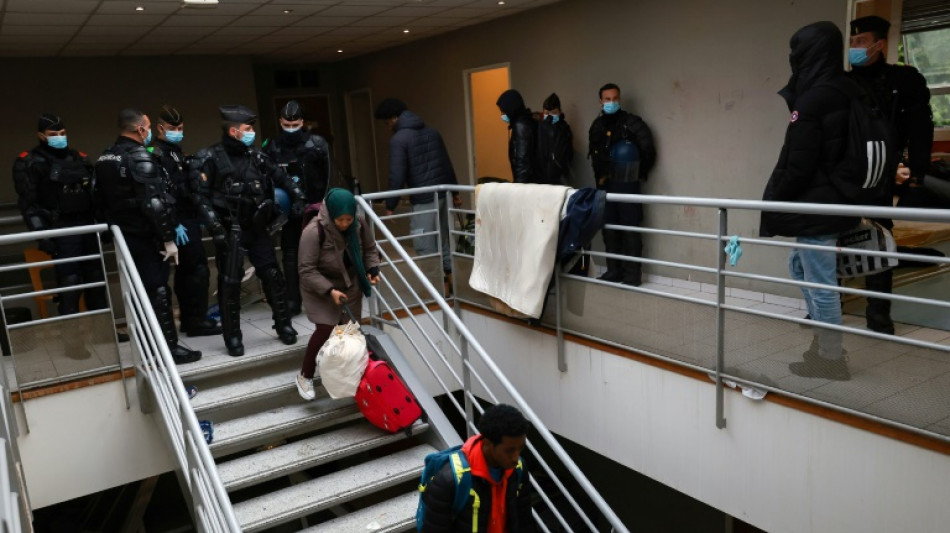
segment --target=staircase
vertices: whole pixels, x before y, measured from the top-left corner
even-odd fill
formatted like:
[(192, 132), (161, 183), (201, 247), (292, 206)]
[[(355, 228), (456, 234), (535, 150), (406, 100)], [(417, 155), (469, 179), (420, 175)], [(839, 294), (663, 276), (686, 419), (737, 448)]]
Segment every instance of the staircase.
[[(202, 361), (177, 367), (184, 384), (197, 386), (199, 393), (190, 401), (198, 419), (213, 421), (214, 435), (210, 450), (243, 532), (319, 531), (323, 533), (364, 531), (385, 532), (409, 531), (415, 527), (414, 515), (418, 499), (417, 486), (425, 455), (459, 438), (455, 434), (442, 438), (427, 421), (418, 420), (410, 431), (390, 434), (367, 423), (351, 399), (332, 400), (319, 385), (316, 400), (309, 402), (300, 399), (294, 382), (312, 326), (301, 316), (293, 324), (301, 334), (295, 346), (284, 346), (269, 332), (270, 309), (259, 303), (241, 311), (247, 356), (232, 358), (225, 353), (220, 336), (182, 340), (185, 344), (205, 352)], [(415, 381), (399, 353), (395, 355), (393, 363), (407, 381)], [(371, 329), (390, 350), (396, 347), (379, 331)], [(451, 428), (440, 412), (435, 415), (441, 429)], [(419, 398), (424, 408), (431, 399)]]

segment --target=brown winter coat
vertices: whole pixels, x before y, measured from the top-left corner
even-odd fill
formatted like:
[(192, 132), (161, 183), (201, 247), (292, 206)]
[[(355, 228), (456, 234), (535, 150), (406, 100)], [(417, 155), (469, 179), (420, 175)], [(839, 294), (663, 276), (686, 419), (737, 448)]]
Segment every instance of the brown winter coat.
[[(362, 294), (359, 287), (355, 265), (346, 268), (344, 263), (345, 243), (344, 237), (329, 217), (327, 212), (324, 208), (303, 229), (299, 247), (298, 265), (302, 300), (307, 317), (312, 323), (333, 325), (338, 324), (343, 316), (343, 310), (333, 302), (329, 292), (334, 288), (346, 293), (349, 308), (359, 318), (361, 310)], [(359, 224), (359, 238), (363, 254), (363, 262), (367, 271), (379, 266), (379, 253), (376, 243), (362, 214), (359, 214), (353, 224)]]

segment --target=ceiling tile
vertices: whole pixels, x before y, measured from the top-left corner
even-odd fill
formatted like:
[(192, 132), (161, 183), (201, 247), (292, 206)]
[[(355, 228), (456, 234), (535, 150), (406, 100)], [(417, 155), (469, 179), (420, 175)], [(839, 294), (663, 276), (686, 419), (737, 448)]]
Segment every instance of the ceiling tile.
[(92, 13), (99, 4), (99, 0), (7, 0), (6, 5), (6, 9), (7, 13), (38, 13), (69, 14)]
[(184, 27), (160, 26), (154, 29), (148, 34), (151, 36), (165, 36), (169, 37), (174, 36), (189, 36), (197, 38), (197, 37), (218, 31), (216, 27), (212, 26), (192, 26)]
[(231, 35), (214, 34), (212, 35), (208, 35), (195, 42), (196, 45), (222, 45), (237, 46), (242, 44), (246, 41), (239, 36)]
[(268, 16), (248, 15), (239, 18), (230, 24), (233, 26), (247, 27), (262, 26), (289, 26), (295, 21), (290, 19), (286, 16)]
[(374, 16), (359, 20), (353, 23), (352, 26), (375, 27), (401, 27), (416, 19), (413, 17), (402, 17), (380, 16)]
[(104, 15), (96, 14), (91, 16), (86, 23), (87, 25), (116, 27), (123, 26), (135, 26), (139, 27), (146, 26), (153, 26), (161, 22), (167, 17), (163, 15), (152, 15), (131, 13), (133, 14), (112, 14)]
[(72, 35), (10, 35), (2, 34), (0, 37), (0, 44), (11, 44), (20, 43), (32, 45), (45, 43), (51, 47), (65, 45), (70, 39)]
[(382, 6), (368, 6), (348, 5), (340, 4), (342, 5), (332, 6), (321, 12), (318, 16), (339, 16), (364, 17), (376, 14), (386, 10), (386, 7)]
[(183, 8), (176, 12), (177, 15), (184, 16), (196, 16), (200, 17), (207, 16), (235, 16), (244, 15), (251, 12), (259, 6), (261, 0), (253, 1), (247, 3), (239, 2), (232, 0), (224, 0), (219, 3), (217, 7), (209, 9), (195, 8)]
[(125, 27), (121, 26), (117, 27), (97, 26), (83, 26), (77, 34), (77, 37), (86, 36), (140, 36), (144, 33), (141, 27)]
[[(177, 0), (166, 2), (158, 2), (154, 0), (142, 0), (138, 1), (120, 0), (107, 0), (96, 10), (96, 14), (140, 14), (167, 15), (175, 12), (181, 9), (181, 0)], [(136, 12), (134, 8), (141, 6), (145, 8), (145, 12)]]
[(79, 26), (20, 26), (5, 24), (0, 29), (0, 35), (71, 35), (78, 31)]
[(360, 19), (357, 17), (326, 17), (319, 15), (310, 17), (297, 22), (292, 26), (297, 27), (335, 27), (348, 25)]
[[(327, 0), (326, 2), (320, 3), (309, 3), (305, 4), (299, 3), (281, 2), (264, 5), (252, 12), (253, 15), (267, 15), (280, 16), (294, 21), (299, 18), (315, 14), (338, 2), (333, 0)], [(284, 13), (285, 10), (291, 10), (289, 14)]]
[(429, 17), (427, 18), (419, 19), (413, 22), (411, 26), (419, 28), (442, 27), (449, 27), (460, 24), (467, 19), (456, 17), (451, 18), (449, 17)]
[(501, 9), (477, 7), (460, 7), (458, 8), (449, 9), (434, 15), (433, 18), (444, 17), (462, 17), (467, 18), (474, 17), (478, 18), (506, 16), (508, 13)]
[(185, 27), (188, 26), (213, 26), (220, 27), (228, 24), (237, 18), (236, 16), (213, 15), (195, 15), (189, 16), (178, 13), (168, 18), (163, 24), (163, 26)]
[(338, 36), (361, 36), (373, 34), (379, 32), (379, 28), (365, 27), (346, 26), (338, 28), (326, 33), (329, 35)]
[(446, 7), (414, 6), (409, 5), (397, 7), (384, 13), (383, 16), (395, 16), (418, 17), (422, 17), (427, 16), (441, 12), (447, 9)]
[(271, 26), (249, 27), (228, 26), (217, 30), (216, 34), (239, 36), (252, 37), (269, 34), (282, 29), (279, 27)]
[(41, 14), (13, 13), (7, 12), (3, 20), (4, 24), (43, 26), (47, 25), (72, 26), (82, 21), (84, 17), (74, 15), (70, 16), (46, 14)]

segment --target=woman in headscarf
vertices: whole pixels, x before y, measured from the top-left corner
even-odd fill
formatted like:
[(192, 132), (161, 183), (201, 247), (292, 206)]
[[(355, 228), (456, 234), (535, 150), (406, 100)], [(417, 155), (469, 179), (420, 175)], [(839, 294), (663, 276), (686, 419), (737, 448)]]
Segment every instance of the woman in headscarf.
[(318, 214), (305, 223), (299, 246), (299, 272), (303, 305), (308, 319), (316, 325), (304, 356), (301, 373), (296, 378), (297, 390), (306, 401), (316, 398), (313, 383), (317, 354), (336, 326), (346, 319), (342, 305), (344, 301), (356, 317), (360, 317), (362, 296), (370, 296), (372, 286), (379, 280), (379, 254), (376, 243), (362, 214), (357, 214), (355, 198), (349, 191), (334, 187), (327, 194)]

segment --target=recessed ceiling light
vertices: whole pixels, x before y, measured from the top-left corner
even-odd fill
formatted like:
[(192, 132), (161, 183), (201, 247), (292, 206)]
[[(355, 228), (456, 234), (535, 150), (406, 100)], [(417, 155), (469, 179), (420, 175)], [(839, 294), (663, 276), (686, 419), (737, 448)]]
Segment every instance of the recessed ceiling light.
[(294, 11), (291, 9), (284, 9), (283, 12), (285, 14), (290, 14)]
[(499, 5), (505, 5), (505, 0), (500, 0), (496, 3)]
[(343, 50), (342, 49), (338, 49), (337, 52), (338, 53), (343, 53)]
[(410, 33), (410, 30), (409, 29), (405, 29), (404, 28), (403, 33), (406, 34)]
[(142, 6), (137, 6), (135, 9), (135, 11), (145, 11), (145, 8)]

